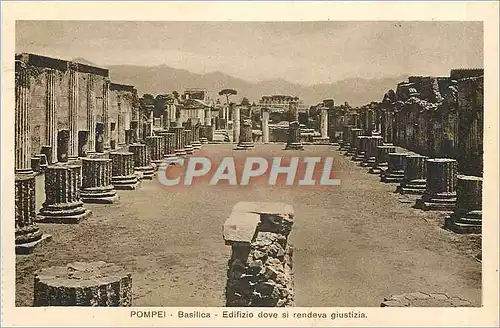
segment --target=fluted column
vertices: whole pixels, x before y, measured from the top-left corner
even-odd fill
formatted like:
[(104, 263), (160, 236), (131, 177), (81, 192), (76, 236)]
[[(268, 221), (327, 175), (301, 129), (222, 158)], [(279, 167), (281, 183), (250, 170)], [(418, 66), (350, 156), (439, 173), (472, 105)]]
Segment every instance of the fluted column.
[(401, 182), (397, 189), (397, 191), (403, 194), (423, 194), (426, 188), (426, 177), (427, 171), (426, 162), (428, 157), (417, 154), (411, 154), (413, 155), (406, 156), (404, 160), (404, 178)]
[(456, 206), (453, 214), (445, 219), (445, 226), (452, 231), (459, 233), (482, 233), (482, 188), (483, 178), (478, 176), (474, 176), (458, 175), (457, 178), (456, 190), (457, 198)]
[(320, 124), (321, 124), (320, 128), (321, 138), (323, 139), (327, 139), (328, 137), (328, 109), (324, 107), (322, 107), (321, 110), (321, 120)]
[(118, 196), (111, 180), (112, 166), (112, 160), (103, 158), (82, 158), (82, 176), (81, 197), (83, 202), (90, 203), (111, 204), (118, 200)]
[(391, 183), (395, 182), (400, 183), (404, 178), (404, 165), (405, 157), (412, 154), (410, 153), (388, 153), (388, 167), (386, 171), (381, 174), (381, 181), (384, 182)]
[(164, 138), (161, 136), (151, 136), (146, 138), (146, 144), (150, 152), (151, 161), (156, 164), (158, 164), (162, 162), (164, 155), (164, 149), (165, 147), (164, 142)]
[(244, 119), (242, 123), (240, 133), (239, 142), (236, 149), (241, 150), (245, 150), (249, 149), (254, 148), (254, 143), (253, 141), (251, 121), (247, 119)]
[(21, 174), (28, 174), (33, 173), (31, 166), (31, 138), (30, 124), (31, 120), (30, 105), (30, 76), (27, 64), (20, 60), (16, 60), (15, 63), (15, 123), (15, 172)]
[(140, 178), (152, 180), (154, 173), (154, 169), (152, 165), (151, 167), (149, 152), (145, 144), (135, 144), (133, 145), (129, 145), (129, 152), (133, 153), (134, 163), (134, 167), (135, 171), (139, 174)]
[(262, 140), (264, 144), (270, 143), (268, 142), (270, 141), (269, 134), (269, 109), (265, 108), (263, 109), (262, 110)]
[(196, 124), (191, 127), (191, 128), (193, 136), (192, 145), (194, 149), (194, 151), (197, 151), (201, 149), (200, 136), (200, 124)]
[(237, 106), (233, 106), (233, 142), (238, 142), (240, 134), (240, 108)]
[(78, 68), (78, 64), (74, 63), (68, 63), (69, 84), (68, 97), (69, 119), (69, 129), (70, 133), (69, 138), (69, 151), (68, 155), (69, 159), (74, 159), (78, 158), (78, 117), (79, 103)]
[(421, 199), (417, 200), (416, 206), (424, 210), (434, 210), (453, 211), (455, 207), (456, 199), (457, 163), (455, 159), (441, 158), (435, 159), (427, 159), (427, 168), (426, 189)]
[[(57, 163), (57, 122), (56, 99), (56, 82), (57, 76), (55, 70), (49, 69), (46, 73), (47, 80), (46, 99), (46, 129), (45, 133), (46, 141), (46, 145), (42, 147), (42, 151), (44, 151), (47, 158), (49, 164)], [(47, 148), (50, 147), (50, 150)]]
[(289, 127), (287, 144), (286, 145), (285, 150), (302, 150), (303, 146), (300, 139), (300, 125), (298, 121), (292, 121), (294, 122), (290, 122)]
[(81, 199), (80, 193), (81, 181), (81, 165), (67, 165), (63, 166), (48, 166), (45, 175), (45, 195), (46, 197), (39, 214), (39, 222), (62, 223), (77, 223), (81, 220), (91, 215), (91, 211), (85, 208)]
[(369, 170), (369, 173), (376, 174), (380, 174), (386, 170), (388, 166), (388, 154), (390, 153), (394, 153), (396, 152), (396, 148), (395, 146), (385, 145), (380, 145), (382, 146), (377, 146), (377, 150), (375, 163), (373, 167)]
[(184, 147), (186, 154), (190, 155), (191, 154), (194, 152), (194, 149), (192, 145), (192, 130), (186, 129), (184, 131)]
[(111, 181), (114, 186), (116, 190), (134, 190), (138, 185), (138, 178), (135, 173), (134, 166), (134, 154), (130, 152), (121, 153), (113, 152), (108, 155), (112, 162), (111, 175)]
[(376, 162), (376, 158), (377, 154), (378, 146), (382, 145), (383, 138), (380, 136), (371, 136), (367, 138), (366, 143), (366, 148), (364, 156), (363, 163), (364, 165), (372, 167), (375, 166)]
[(104, 149), (109, 149), (110, 147), (110, 134), (109, 113), (109, 89), (110, 81), (106, 79), (103, 84), (103, 98), (102, 96), (103, 104), (102, 103), (103, 111), (103, 135)]
[(362, 129), (358, 128), (351, 128), (349, 131), (349, 147), (346, 152), (345, 155), (347, 156), (351, 156), (355, 154), (357, 150), (358, 144), (357, 140), (359, 135), (361, 135), (362, 131)]
[(95, 82), (93, 74), (89, 73), (87, 76), (87, 87), (86, 91), (87, 103), (87, 116), (86, 127), (89, 132), (88, 145), (88, 152), (95, 152), (95, 129), (96, 131), (95, 123), (96, 119), (95, 104), (95, 92), (94, 88)]
[(185, 156), (186, 152), (184, 146), (184, 128), (180, 126), (175, 126), (177, 127), (170, 127), (172, 128), (170, 130), (174, 133), (175, 137), (175, 152), (177, 156)]

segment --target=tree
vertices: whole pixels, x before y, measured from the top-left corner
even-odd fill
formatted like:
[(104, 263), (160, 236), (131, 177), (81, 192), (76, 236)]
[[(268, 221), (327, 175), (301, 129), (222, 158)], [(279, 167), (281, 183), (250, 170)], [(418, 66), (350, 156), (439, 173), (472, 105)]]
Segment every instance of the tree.
[(175, 89), (172, 93), (173, 97), (176, 99), (180, 98), (179, 97), (179, 94), (177, 90), (176, 92)]
[(229, 96), (233, 95), (237, 95), (237, 91), (233, 89), (224, 89), (219, 92), (219, 95), (224, 96), (226, 96), (226, 102), (228, 106), (229, 104)]

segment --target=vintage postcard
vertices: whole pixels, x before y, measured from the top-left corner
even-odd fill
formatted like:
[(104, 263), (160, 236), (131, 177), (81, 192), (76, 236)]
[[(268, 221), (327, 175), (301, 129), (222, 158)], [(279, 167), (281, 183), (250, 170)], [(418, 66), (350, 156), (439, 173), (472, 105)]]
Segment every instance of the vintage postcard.
[(2, 325), (7, 326), (444, 326), (498, 326), (498, 3), (494, 2), (257, 2), (2, 2)]

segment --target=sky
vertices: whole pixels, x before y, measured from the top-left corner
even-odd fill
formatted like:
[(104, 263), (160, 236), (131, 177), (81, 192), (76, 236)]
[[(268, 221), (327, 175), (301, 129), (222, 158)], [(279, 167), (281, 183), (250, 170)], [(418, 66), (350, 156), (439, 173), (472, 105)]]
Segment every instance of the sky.
[(451, 68), (483, 68), (483, 28), (481, 22), (327, 22), (167, 22), (75, 21), (16, 21), (16, 53), (27, 52), (69, 60), (76, 58), (83, 58), (102, 67), (113, 65), (130, 65), (149, 66), (164, 65), (203, 74), (217, 71), (252, 82), (276, 79), (307, 85), (329, 83), (348, 78), (379, 78), (414, 74), (418, 75), (447, 76)]

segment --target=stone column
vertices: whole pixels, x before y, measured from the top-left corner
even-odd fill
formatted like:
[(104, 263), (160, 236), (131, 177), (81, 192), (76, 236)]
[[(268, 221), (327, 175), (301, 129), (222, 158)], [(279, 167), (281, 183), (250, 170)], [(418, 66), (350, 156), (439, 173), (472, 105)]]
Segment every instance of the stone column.
[(48, 166), (45, 175), (45, 193), (46, 197), (39, 214), (38, 221), (46, 223), (77, 223), (83, 219), (91, 215), (91, 211), (84, 207), (80, 196), (81, 178), (81, 165), (67, 165), (63, 166)]
[(210, 126), (212, 124), (211, 121), (211, 109), (209, 108), (207, 109), (205, 109), (204, 116), (204, 125), (206, 126)]
[(153, 113), (154, 107), (153, 105), (147, 105), (146, 108), (147, 113), (148, 117), (147, 126), (146, 137), (151, 136), (153, 135), (154, 119)]
[(351, 128), (349, 131), (349, 147), (345, 154), (347, 156), (352, 156), (356, 153), (358, 145), (357, 142), (358, 136), (360, 136), (362, 132), (362, 129), (358, 128)]
[(59, 306), (128, 307), (132, 305), (132, 281), (131, 274), (116, 265), (100, 261), (87, 263), (79, 262), (71, 263), (63, 267), (49, 267), (36, 272), (34, 280), (34, 306), (38, 307)]
[(207, 144), (208, 142), (208, 137), (209, 129), (212, 127), (205, 125), (203, 126), (201, 126), (199, 132), (199, 138), (200, 144)]
[(252, 131), (251, 120), (245, 119), (242, 123), (240, 134), (239, 142), (236, 148), (238, 150), (245, 150), (249, 149), (254, 148), (254, 144), (252, 136)]
[(121, 153), (113, 152), (108, 154), (110, 159), (111, 159), (112, 163), (111, 181), (114, 186), (116, 190), (135, 190), (139, 183), (137, 175), (134, 172), (134, 154), (130, 152)]
[(361, 162), (365, 157), (365, 155), (367, 147), (367, 142), (368, 138), (371, 138), (368, 136), (358, 136), (357, 139), (357, 144), (356, 151), (352, 158), (350, 158), (354, 161)]
[(380, 174), (386, 170), (388, 165), (388, 154), (391, 153), (395, 153), (396, 151), (396, 146), (382, 145), (381, 146), (377, 146), (377, 151), (375, 164), (369, 171), (369, 173), (376, 174)]
[(482, 186), (483, 178), (476, 176), (472, 176), (458, 175), (456, 188), (457, 200), (455, 209), (453, 214), (445, 219), (445, 227), (457, 233), (481, 233), (482, 229)]
[(149, 150), (150, 154), (151, 161), (156, 164), (158, 164), (162, 162), (164, 155), (164, 149), (165, 147), (164, 142), (164, 138), (161, 136), (151, 136), (146, 138), (146, 144)]
[(54, 164), (57, 160), (57, 157), (55, 153), (54, 155), (54, 148), (56, 147), (57, 143), (57, 132), (56, 135), (56, 140), (54, 144), (54, 147), (46, 145), (44, 146), (42, 146), (41, 153), (45, 155), (47, 159), (47, 164), (50, 165)]
[(287, 144), (286, 145), (285, 150), (302, 150), (303, 146), (300, 139), (300, 125), (298, 121), (292, 121), (294, 122), (290, 122), (289, 127)]
[(191, 127), (193, 135), (192, 145), (194, 149), (194, 151), (198, 151), (201, 149), (200, 136), (200, 124), (196, 124)]
[(134, 163), (134, 167), (135, 171), (139, 174), (140, 178), (145, 179), (152, 180), (154, 173), (154, 168), (150, 163), (150, 159), (149, 152), (145, 144), (135, 144), (133, 145), (129, 145), (129, 152), (133, 153)]
[(96, 128), (95, 123), (96, 119), (95, 100), (95, 92), (94, 88), (95, 82), (93, 74), (89, 73), (87, 77), (87, 121), (86, 127), (89, 132), (88, 149), (89, 152), (95, 152), (95, 133)]
[(402, 194), (413, 194), (422, 195), (426, 188), (426, 175), (427, 171), (426, 162), (428, 157), (417, 154), (413, 154), (405, 157), (404, 162), (404, 172), (405, 170), (404, 178), (396, 190)]
[(35, 209), (36, 205), (35, 184), (35, 174), (16, 174), (15, 177), (15, 245), (16, 254), (28, 254), (39, 244), (45, 240), (50, 240), (50, 235), (43, 235), (39, 227), (35, 222), (36, 214)]
[(103, 103), (102, 108), (103, 106), (103, 127), (104, 127), (103, 131), (104, 149), (110, 149), (110, 134), (109, 113), (109, 89), (110, 81), (106, 79), (103, 84), (103, 98), (102, 96)]
[(175, 148), (175, 133), (171, 133), (169, 132), (164, 135), (165, 141), (165, 146), (164, 157), (165, 159), (170, 158), (176, 157)]
[(57, 144), (57, 161), (61, 163), (69, 162), (68, 161), (69, 145), (70, 135), (70, 131), (66, 129), (58, 131)]
[(81, 157), (86, 157), (88, 153), (88, 149), (89, 137), (90, 134), (89, 131), (78, 131), (78, 156)]
[(456, 198), (457, 164), (455, 159), (439, 158), (435, 159), (427, 159), (427, 168), (426, 189), (421, 198), (417, 200), (416, 207), (425, 210), (434, 210), (451, 211), (455, 210)]
[(119, 199), (111, 180), (112, 166), (112, 159), (98, 158), (82, 158), (82, 185), (80, 189), (82, 202), (89, 203), (110, 204), (115, 202)]
[(45, 133), (46, 137), (46, 145), (42, 147), (42, 152), (47, 147), (51, 147), (50, 154), (46, 152), (47, 159), (49, 164), (57, 163), (57, 153), (56, 149), (57, 143), (57, 122), (56, 99), (56, 82), (57, 76), (55, 70), (47, 70), (46, 76), (47, 78), (46, 101), (46, 129)]
[(320, 127), (321, 139), (328, 139), (328, 108), (324, 107), (322, 107), (321, 110), (321, 118)]
[(193, 154), (194, 150), (193, 146), (192, 145), (192, 130), (191, 130), (188, 129), (184, 130), (184, 148), (187, 155), (189, 155)]
[(184, 145), (184, 128), (180, 126), (175, 126), (177, 127), (171, 127), (171, 132), (174, 133), (175, 137), (175, 154), (178, 156), (185, 156), (186, 154), (185, 148)]
[(69, 84), (68, 97), (69, 119), (69, 129), (70, 133), (69, 138), (69, 153), (68, 155), (69, 159), (78, 159), (78, 122), (79, 100), (78, 65), (77, 63), (68, 63)]
[(240, 108), (237, 106), (233, 106), (233, 142), (238, 142), (240, 134)]
[(366, 139), (366, 148), (364, 158), (362, 164), (365, 166), (373, 167), (376, 163), (376, 159), (378, 146), (382, 145), (383, 139), (381, 136), (372, 136)]
[(388, 169), (381, 174), (381, 181), (388, 183), (400, 183), (404, 178), (404, 158), (412, 153), (388, 153)]
[(30, 124), (31, 120), (30, 99), (30, 74), (27, 66), (22, 60), (16, 60), (15, 63), (15, 123), (15, 172), (21, 174), (29, 174), (33, 173), (31, 166), (31, 137)]
[(349, 134), (351, 129), (355, 127), (352, 125), (345, 125), (342, 130), (341, 136), (339, 142), (339, 146), (340, 146), (339, 150), (342, 151), (347, 151), (350, 147), (350, 138)]
[(264, 144), (265, 144), (269, 143), (270, 139), (269, 138), (269, 109), (265, 108), (263, 108), (262, 111), (262, 140)]

